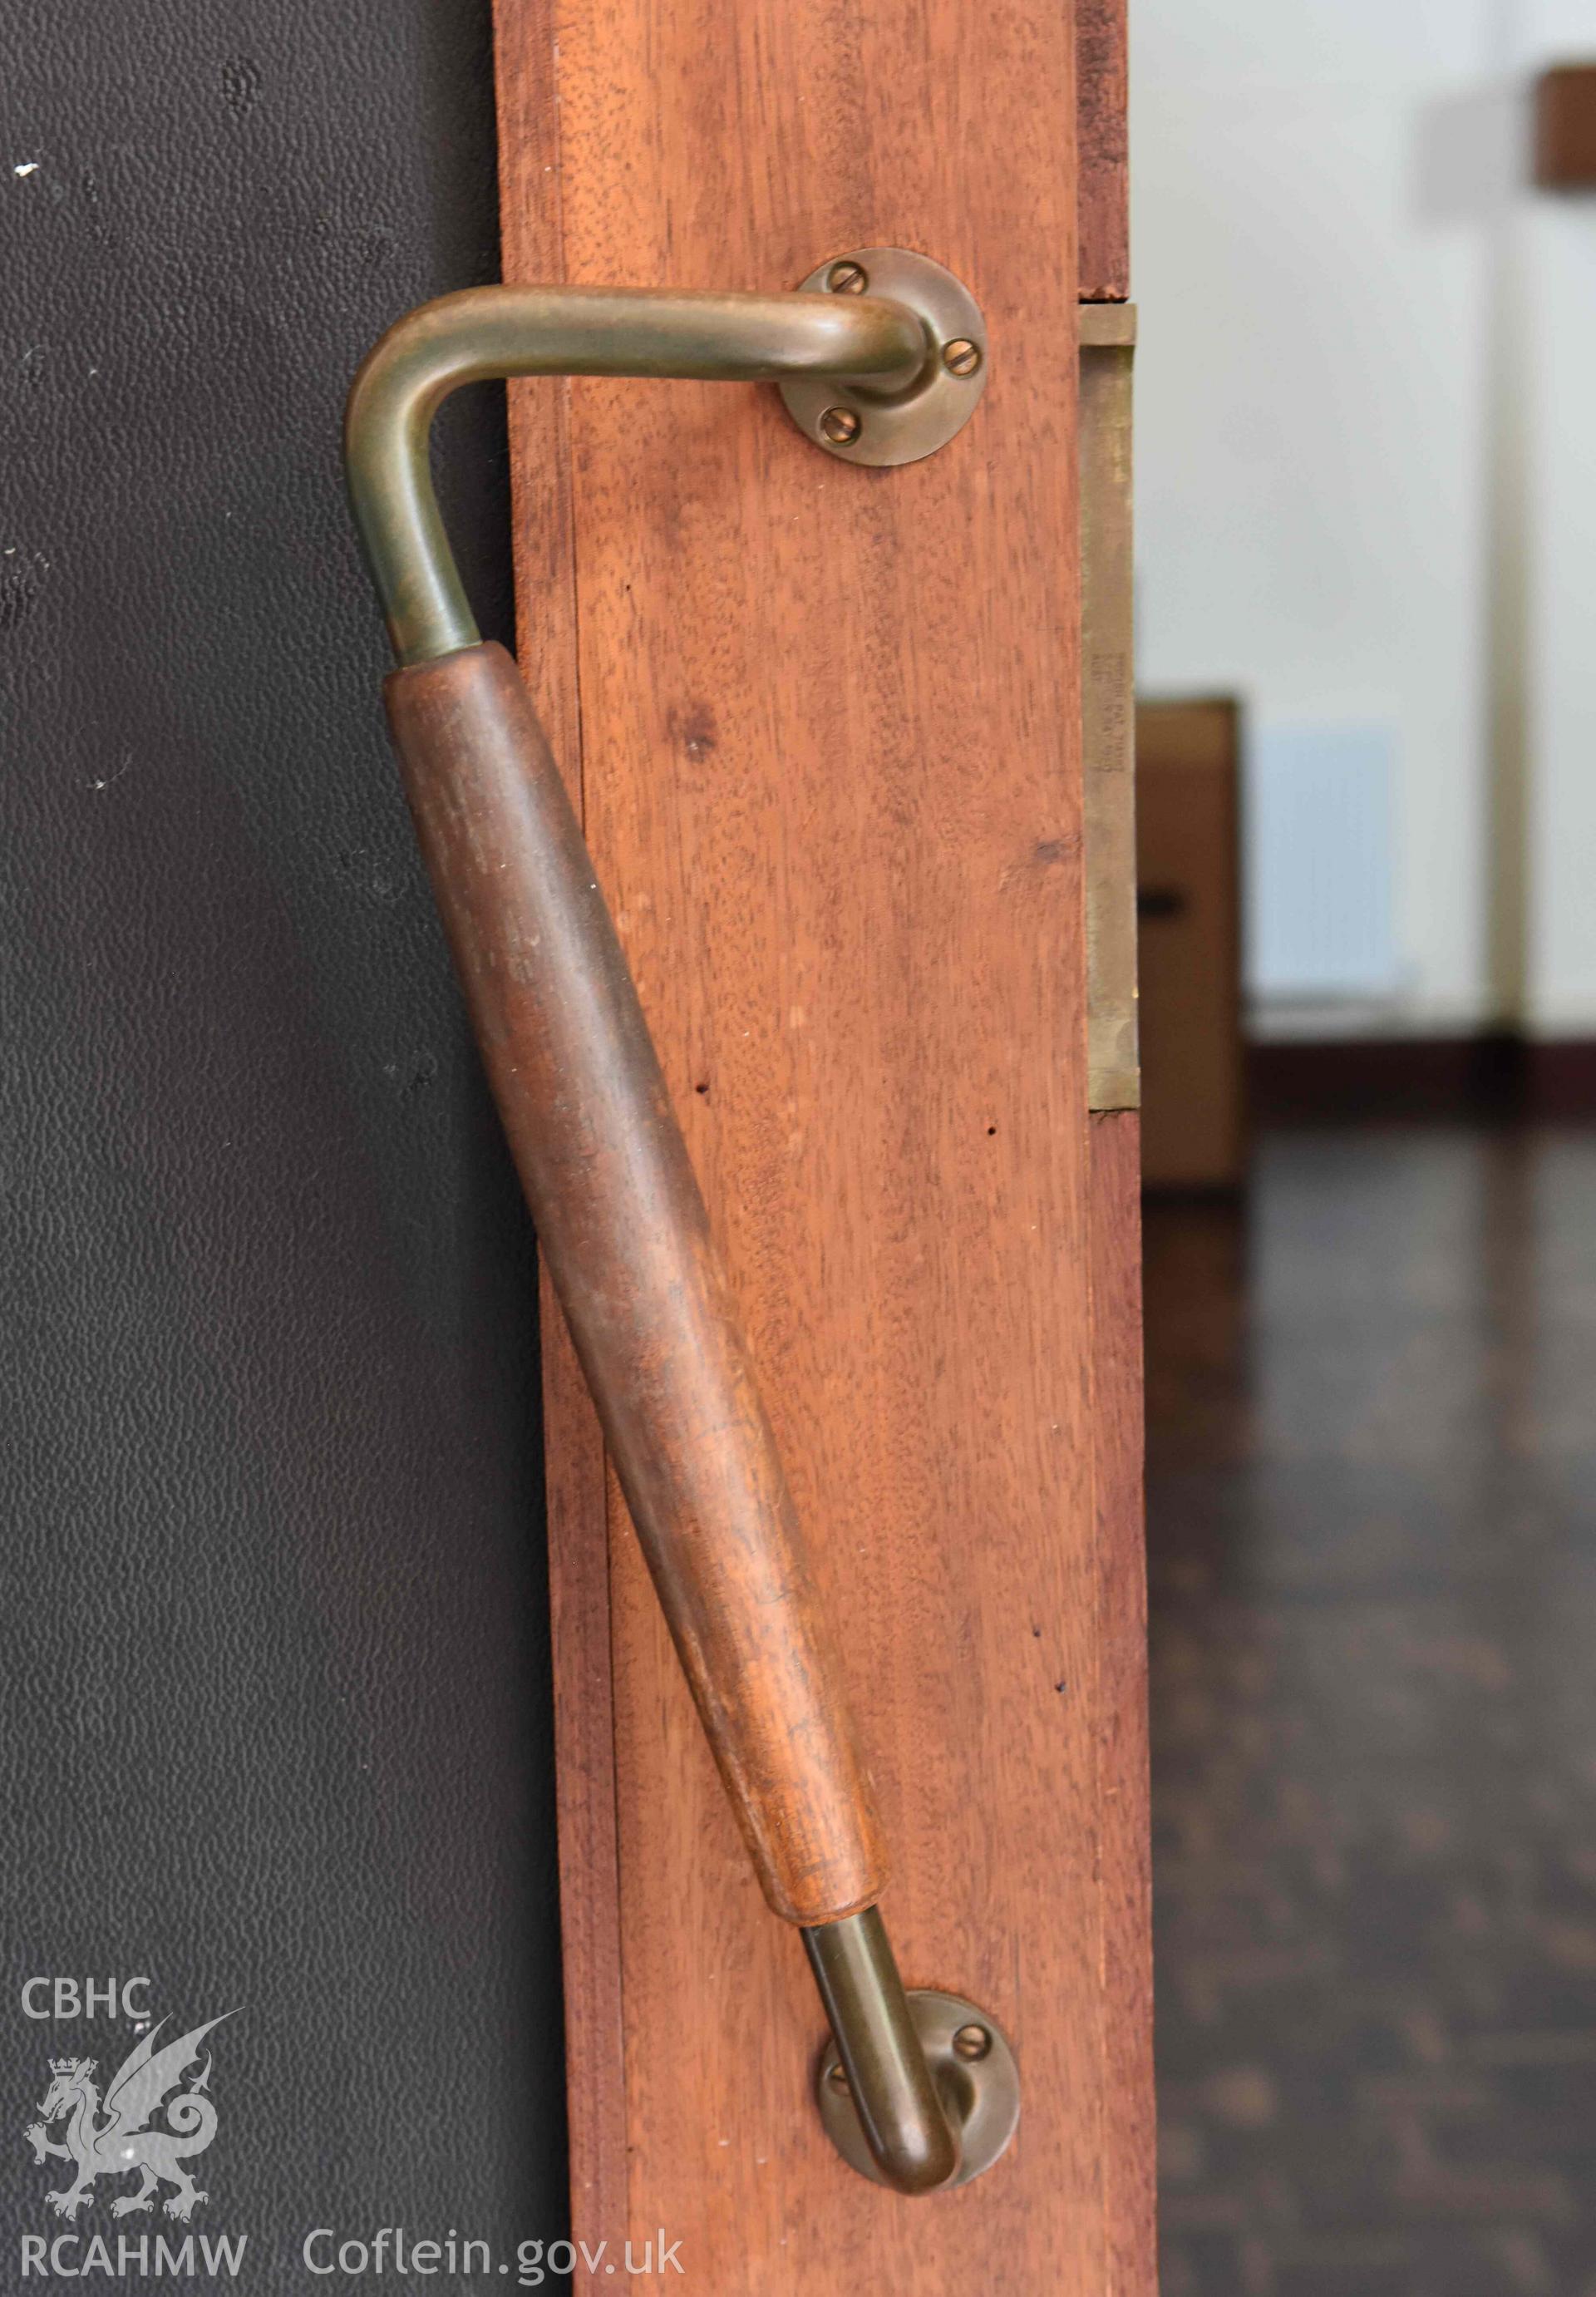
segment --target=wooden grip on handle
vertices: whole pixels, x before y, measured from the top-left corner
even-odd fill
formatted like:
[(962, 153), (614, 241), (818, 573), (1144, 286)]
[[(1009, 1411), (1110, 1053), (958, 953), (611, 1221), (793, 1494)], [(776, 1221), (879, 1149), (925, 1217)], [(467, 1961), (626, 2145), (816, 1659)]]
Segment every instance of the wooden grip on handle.
[(777, 1915), (805, 1927), (832, 1922), (875, 1902), (885, 1880), (873, 1800), (803, 1558), (794, 1511), (694, 1174), (640, 1006), (577, 821), (513, 660), (499, 646), (485, 643), (394, 671), (384, 691), (406, 789), (482, 1055), (537, 1229), (673, 1638), (767, 1899)]

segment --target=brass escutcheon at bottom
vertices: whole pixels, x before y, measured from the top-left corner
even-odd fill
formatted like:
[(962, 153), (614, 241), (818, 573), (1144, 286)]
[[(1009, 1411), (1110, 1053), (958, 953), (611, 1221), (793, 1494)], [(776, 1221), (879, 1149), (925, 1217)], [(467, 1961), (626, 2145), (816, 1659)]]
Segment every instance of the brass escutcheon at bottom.
[[(910, 2012), (945, 2110), (961, 2128), (962, 2166), (950, 2187), (968, 2182), (995, 2163), (1008, 2145), (1020, 2117), (1018, 2070), (1006, 2035), (987, 2013), (963, 1998), (932, 1989), (913, 1989), (907, 1994)], [(822, 2121), (834, 2145), (853, 2169), (877, 2184), (886, 2184), (868, 2151), (834, 2042), (828, 2042), (816, 2072), (816, 2095)]]
[(926, 357), (913, 375), (850, 379), (803, 376), (784, 381), (779, 386), (787, 411), (805, 435), (837, 459), (867, 466), (896, 466), (925, 458), (953, 438), (972, 416), (985, 387), (988, 358), (986, 331), (981, 312), (971, 293), (953, 274), (928, 257), (895, 248), (863, 248), (830, 258), (801, 283), (801, 292), (860, 293), (896, 301), (914, 311), (926, 329)]

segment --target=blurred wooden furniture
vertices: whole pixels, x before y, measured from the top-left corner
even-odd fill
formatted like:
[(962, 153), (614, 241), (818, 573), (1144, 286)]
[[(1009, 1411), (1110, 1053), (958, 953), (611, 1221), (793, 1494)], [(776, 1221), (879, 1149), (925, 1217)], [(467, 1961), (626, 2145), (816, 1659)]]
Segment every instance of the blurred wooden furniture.
[(1596, 190), (1596, 61), (1555, 66), (1542, 75), (1535, 90), (1534, 181), (1544, 190)]
[(1245, 1162), (1244, 1054), (1241, 1022), (1238, 758), (1240, 716), (1235, 700), (1217, 698), (1139, 703), (1137, 711), (1137, 836), (1143, 1180), (1149, 1188), (1227, 1188), (1241, 1181)]

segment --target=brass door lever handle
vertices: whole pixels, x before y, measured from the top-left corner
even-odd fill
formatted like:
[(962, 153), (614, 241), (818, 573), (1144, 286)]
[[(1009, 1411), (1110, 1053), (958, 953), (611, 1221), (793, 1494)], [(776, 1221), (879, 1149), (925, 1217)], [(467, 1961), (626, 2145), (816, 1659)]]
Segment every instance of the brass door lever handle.
[(777, 380), (799, 425), (841, 458), (880, 464), (917, 459), (963, 427), (985, 381), (985, 334), (974, 301), (941, 267), (895, 250), (864, 250), (824, 266), (795, 293), (714, 295), (555, 287), (476, 289), (422, 308), (391, 328), (361, 367), (348, 401), (346, 457), (350, 497), (399, 663), (385, 683), (388, 714), (411, 809), (485, 1064), (550, 1271), (679, 1656), (769, 1904), (802, 1933), (836, 2045), (819, 2068), (818, 2099), (828, 2129), (854, 2164), (903, 2193), (926, 2193), (974, 2177), (1004, 2149), (1018, 2115), (1013, 2059), (995, 2021), (955, 1996), (905, 1994), (876, 1903), (886, 1878), (872, 1797), (808, 1573), (792, 1501), (694, 1174), (630, 976), (564, 787), (512, 658), (480, 640), (439, 515), (427, 459), (432, 414), (458, 383), (494, 376), (559, 374)]

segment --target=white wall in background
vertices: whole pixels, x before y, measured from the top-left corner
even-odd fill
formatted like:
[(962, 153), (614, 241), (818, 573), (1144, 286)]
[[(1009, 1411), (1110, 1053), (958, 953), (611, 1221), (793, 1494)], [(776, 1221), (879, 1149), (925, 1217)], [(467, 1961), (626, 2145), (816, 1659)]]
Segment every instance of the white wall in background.
[[(1528, 501), (1526, 542), (1527, 656), (1525, 705), (1528, 747), (1526, 1010), (1531, 1027), (1546, 1035), (1596, 1035), (1596, 196), (1560, 198), (1542, 194), (1520, 202), (1518, 229), (1525, 280), (1524, 457)], [(1515, 60), (1530, 74), (1549, 60), (1596, 57), (1596, 0), (1518, 0)]]
[[(1596, 0), (1132, 0), (1133, 284), (1143, 315), (1139, 374), (1139, 646), (1144, 691), (1239, 690), (1247, 703), (1261, 767), (1279, 745), (1353, 727), (1383, 729), (1391, 759), (1386, 805), (1390, 979), (1374, 996), (1386, 1025), (1419, 1032), (1471, 1026), (1518, 1009), (1541, 1025), (1596, 1030), (1596, 905), (1578, 893), (1596, 859), (1596, 773), (1591, 705), (1596, 605), (1596, 202), (1560, 208), (1525, 186), (1523, 89), (1546, 54), (1596, 54)], [(1367, 932), (1370, 886), (1347, 887), (1348, 930)]]

